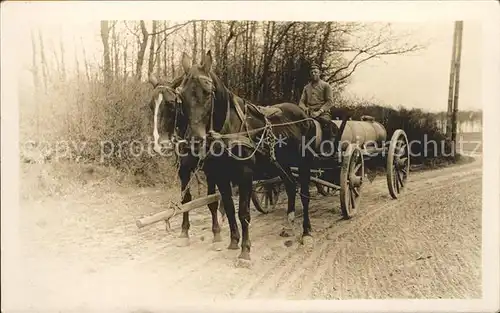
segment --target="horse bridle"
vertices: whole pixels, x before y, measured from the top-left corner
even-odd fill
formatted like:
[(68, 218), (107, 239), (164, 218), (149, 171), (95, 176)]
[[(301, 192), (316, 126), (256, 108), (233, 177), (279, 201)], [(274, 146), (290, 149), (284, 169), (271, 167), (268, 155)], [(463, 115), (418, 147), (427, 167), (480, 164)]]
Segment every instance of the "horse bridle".
[(175, 99), (174, 100), (174, 113), (175, 111), (174, 124), (172, 138), (171, 140), (173, 145), (181, 143), (186, 142), (188, 141), (179, 135), (178, 130), (179, 126), (177, 125), (179, 117), (179, 115), (184, 115), (183, 111), (182, 110), (182, 96), (179, 91), (180, 86), (176, 88), (175, 89), (169, 86), (163, 85), (159, 85), (155, 88), (164, 88), (172, 91), (174, 95)]

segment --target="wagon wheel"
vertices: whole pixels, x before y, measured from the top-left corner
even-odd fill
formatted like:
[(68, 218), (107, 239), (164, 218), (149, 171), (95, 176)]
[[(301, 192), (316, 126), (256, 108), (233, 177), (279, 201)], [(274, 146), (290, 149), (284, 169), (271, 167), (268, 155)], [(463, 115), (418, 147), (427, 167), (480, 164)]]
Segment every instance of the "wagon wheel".
[(360, 195), (364, 174), (364, 160), (360, 148), (352, 144), (348, 148), (343, 157), (340, 178), (340, 191), (341, 211), (344, 218), (348, 219), (352, 217), (358, 209), (360, 200)]
[(391, 139), (387, 159), (387, 166), (386, 171), (387, 179), (387, 183), (390, 194), (393, 199), (397, 199), (399, 194), (403, 191), (409, 174), (410, 162), (409, 148), (407, 136), (403, 130), (399, 129), (394, 132), (394, 133)]
[(280, 183), (276, 183), (258, 186), (253, 188), (251, 199), (254, 206), (258, 211), (264, 214), (267, 214), (275, 209), (276, 206), (279, 201), (281, 190), (281, 181)]

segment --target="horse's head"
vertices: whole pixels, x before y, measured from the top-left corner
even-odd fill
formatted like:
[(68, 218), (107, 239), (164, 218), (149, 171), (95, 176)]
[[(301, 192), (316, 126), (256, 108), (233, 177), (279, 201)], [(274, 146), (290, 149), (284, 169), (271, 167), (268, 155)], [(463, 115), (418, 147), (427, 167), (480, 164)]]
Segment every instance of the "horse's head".
[(184, 112), (186, 113), (190, 134), (195, 141), (202, 142), (206, 139), (207, 129), (210, 124), (214, 107), (213, 103), (216, 91), (216, 78), (211, 70), (212, 64), (212, 58), (211, 53), (209, 50), (202, 60), (201, 64), (192, 65), (190, 58), (184, 53), (182, 57), (182, 65), (185, 75), (180, 93), (183, 101)]
[(175, 85), (164, 84), (160, 84), (155, 76), (151, 75), (148, 81), (154, 86), (154, 92), (150, 103), (150, 107), (153, 113), (153, 130), (154, 150), (159, 153), (160, 153), (166, 149), (172, 149), (174, 143), (178, 134), (179, 129), (182, 129), (183, 123), (181, 101), (175, 89)]

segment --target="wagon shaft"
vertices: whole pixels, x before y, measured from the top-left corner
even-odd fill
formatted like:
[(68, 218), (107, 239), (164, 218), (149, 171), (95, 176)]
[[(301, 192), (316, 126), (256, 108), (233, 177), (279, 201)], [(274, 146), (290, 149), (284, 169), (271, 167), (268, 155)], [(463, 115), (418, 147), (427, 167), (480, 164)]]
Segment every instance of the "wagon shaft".
[(189, 202), (183, 204), (177, 207), (174, 206), (156, 214), (139, 219), (136, 222), (137, 227), (141, 228), (163, 220), (167, 220), (171, 218), (175, 215), (183, 213), (191, 210), (220, 200), (220, 193), (216, 193), (211, 195), (193, 200)]
[[(327, 187), (333, 188), (333, 189), (337, 190), (341, 188), (340, 186), (324, 180), (313, 176), (311, 176), (310, 179), (313, 182), (315, 182)], [(300, 176), (296, 173), (293, 173), (291, 174), (295, 177), (299, 177)]]

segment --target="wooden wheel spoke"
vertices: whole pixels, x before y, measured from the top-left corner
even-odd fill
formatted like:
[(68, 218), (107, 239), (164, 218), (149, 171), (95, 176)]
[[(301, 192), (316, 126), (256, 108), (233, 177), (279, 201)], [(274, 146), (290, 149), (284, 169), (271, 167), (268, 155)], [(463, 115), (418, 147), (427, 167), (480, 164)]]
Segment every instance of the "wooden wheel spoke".
[(394, 167), (393, 172), (393, 185), (396, 190), (398, 189), (398, 182), (396, 177), (397, 175), (397, 171)]
[(402, 168), (406, 166), (408, 159), (407, 157), (402, 157), (397, 159), (397, 166), (400, 168)]
[(350, 203), (352, 208), (356, 208), (356, 201), (354, 191), (353, 189), (350, 193)]
[(400, 186), (399, 181), (400, 183), (398, 176), (398, 171), (399, 170), (395, 169), (395, 174), (394, 172), (395, 176), (394, 174), (395, 186), (398, 194), (400, 191)]
[(354, 167), (353, 172), (353, 173), (357, 173), (361, 167), (362, 165), (363, 164), (358, 164)]
[(359, 190), (357, 188), (353, 188), (352, 190), (352, 194), (353, 192), (355, 196), (358, 197), (360, 196)]
[(402, 178), (401, 175), (400, 171), (397, 171), (397, 178), (401, 187), (404, 187), (404, 183)]

